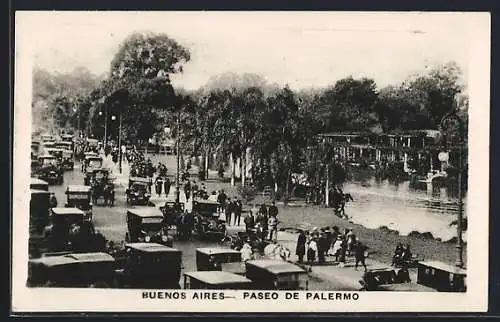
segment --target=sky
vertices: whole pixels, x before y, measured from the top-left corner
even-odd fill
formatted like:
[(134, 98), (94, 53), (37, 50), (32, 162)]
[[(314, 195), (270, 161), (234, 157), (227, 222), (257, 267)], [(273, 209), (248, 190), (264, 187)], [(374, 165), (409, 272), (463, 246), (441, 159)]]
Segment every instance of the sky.
[(469, 68), (470, 33), (468, 27), (471, 13), (391, 13), (281, 12), (54, 12), (17, 12), (16, 19), (18, 40), (23, 44), (18, 50), (28, 50), (38, 66), (53, 72), (68, 72), (79, 66), (85, 66), (94, 73), (101, 74), (109, 71), (111, 61), (121, 42), (133, 32), (151, 31), (166, 34), (191, 50), (191, 60), (185, 65), (183, 74), (172, 77), (174, 85), (193, 90), (204, 85), (210, 77), (229, 72), (262, 74), (269, 83), (287, 84), (294, 89), (328, 86), (345, 76), (374, 78), (379, 87), (399, 83), (411, 74), (422, 72), (433, 65), (454, 61), (460, 66), (466, 80)]

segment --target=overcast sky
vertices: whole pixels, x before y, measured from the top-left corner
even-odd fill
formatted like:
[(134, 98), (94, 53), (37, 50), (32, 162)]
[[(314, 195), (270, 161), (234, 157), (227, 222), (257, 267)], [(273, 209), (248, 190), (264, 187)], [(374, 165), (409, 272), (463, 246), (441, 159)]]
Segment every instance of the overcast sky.
[(119, 45), (127, 36), (136, 31), (163, 32), (191, 50), (191, 61), (185, 65), (184, 74), (173, 78), (174, 84), (193, 89), (203, 86), (211, 76), (229, 72), (262, 74), (270, 83), (288, 84), (295, 89), (333, 84), (337, 79), (351, 75), (355, 77), (373, 77), (380, 87), (401, 82), (408, 74), (423, 71), (426, 67), (455, 60), (467, 76), (469, 62), (468, 13), (350, 13), (314, 12), (32, 12), (18, 14), (18, 22), (22, 28), (21, 40), (30, 44), (36, 64), (50, 71), (67, 72), (78, 66), (85, 66), (97, 75), (109, 71), (111, 60)]

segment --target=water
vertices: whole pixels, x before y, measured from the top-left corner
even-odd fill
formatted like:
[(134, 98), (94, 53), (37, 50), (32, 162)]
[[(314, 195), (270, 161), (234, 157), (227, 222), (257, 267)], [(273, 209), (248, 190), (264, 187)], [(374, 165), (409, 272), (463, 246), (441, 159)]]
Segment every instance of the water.
[[(396, 230), (404, 237), (414, 230), (421, 233), (430, 232), (435, 237), (446, 241), (456, 236), (456, 225), (449, 226), (452, 221), (456, 220), (458, 211), (458, 200), (452, 187), (440, 187), (435, 185), (423, 183), (412, 184), (408, 181), (393, 183), (386, 181), (379, 181), (370, 176), (364, 175), (352, 179), (344, 185), (344, 191), (349, 193), (354, 197), (354, 202), (350, 202), (346, 207), (346, 212), (353, 222), (360, 224), (368, 228), (378, 228), (385, 225), (390, 229)], [(464, 198), (464, 218), (466, 215), (466, 198)], [(462, 236), (466, 241), (466, 232)]]

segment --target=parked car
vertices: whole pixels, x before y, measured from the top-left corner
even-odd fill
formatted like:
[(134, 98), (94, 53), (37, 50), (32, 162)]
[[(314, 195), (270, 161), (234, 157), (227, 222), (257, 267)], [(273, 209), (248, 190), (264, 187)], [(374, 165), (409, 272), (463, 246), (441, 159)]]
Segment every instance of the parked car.
[(67, 202), (64, 207), (72, 207), (80, 209), (84, 212), (84, 220), (92, 221), (93, 217), (93, 204), (91, 200), (92, 191), (90, 186), (78, 185), (69, 185), (66, 190)]
[(467, 288), (466, 280), (467, 274), (466, 270), (461, 268), (456, 267), (437, 261), (420, 261), (417, 265), (417, 283), (434, 289), (440, 292), (466, 292)]
[(202, 248), (196, 248), (196, 263), (198, 271), (220, 271), (223, 263), (241, 263), (241, 252), (228, 248), (218, 247), (206, 247)]
[(70, 150), (66, 149), (62, 151), (62, 168), (65, 170), (73, 170), (74, 168), (74, 155), (72, 150)]
[(40, 258), (29, 260), (28, 267), (28, 287), (44, 286), (57, 287), (85, 287), (106, 288), (113, 287), (115, 275), (115, 260), (111, 255), (101, 252), (94, 252), (90, 253), (74, 253), (51, 256), (44, 256)]
[(127, 227), (128, 231), (125, 237), (125, 242), (138, 242), (155, 243), (165, 245), (171, 247), (173, 246), (173, 241), (172, 237), (168, 235), (168, 228), (165, 224), (164, 217), (162, 213), (159, 209), (151, 207), (140, 207), (138, 208), (132, 208), (127, 210)]
[(180, 282), (182, 263), (182, 252), (174, 248), (159, 244), (153, 243), (127, 243), (123, 254), (116, 255), (115, 258), (118, 262), (117, 279), (117, 283), (118, 287), (138, 288), (175, 289), (180, 289)]
[(309, 281), (308, 275), (307, 271), (297, 265), (285, 261), (277, 260), (253, 260), (245, 262), (246, 268), (246, 277), (252, 280), (257, 289), (270, 290), (307, 290)]
[(235, 289), (239, 290), (244, 289), (251, 289), (253, 284), (251, 280), (241, 275), (220, 271), (197, 271), (195, 272), (188, 272), (184, 273), (184, 289), (216, 289), (220, 290), (229, 289)]

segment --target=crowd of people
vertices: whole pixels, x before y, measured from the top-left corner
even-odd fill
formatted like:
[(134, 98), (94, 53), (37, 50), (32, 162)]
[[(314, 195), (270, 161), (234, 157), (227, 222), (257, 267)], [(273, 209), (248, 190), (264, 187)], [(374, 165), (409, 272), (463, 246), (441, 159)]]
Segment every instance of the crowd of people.
[(363, 243), (359, 239), (354, 233), (352, 229), (346, 228), (342, 233), (337, 226), (332, 227), (327, 227), (319, 229), (315, 227), (310, 231), (300, 230), (297, 241), (296, 252), (299, 264), (304, 262), (304, 255), (306, 258), (306, 263), (310, 265), (317, 264), (324, 264), (326, 256), (331, 256), (342, 268), (345, 264), (348, 256), (354, 256), (355, 260), (355, 269), (357, 270), (359, 265), (363, 265), (365, 272), (367, 268), (365, 260), (368, 256), (368, 247)]

